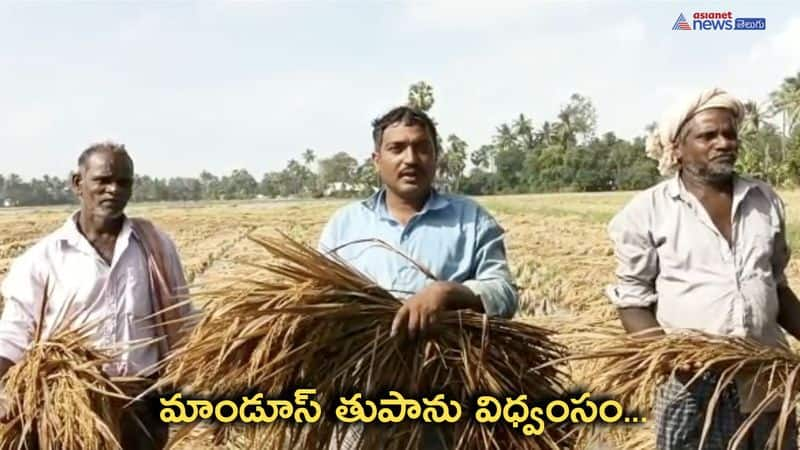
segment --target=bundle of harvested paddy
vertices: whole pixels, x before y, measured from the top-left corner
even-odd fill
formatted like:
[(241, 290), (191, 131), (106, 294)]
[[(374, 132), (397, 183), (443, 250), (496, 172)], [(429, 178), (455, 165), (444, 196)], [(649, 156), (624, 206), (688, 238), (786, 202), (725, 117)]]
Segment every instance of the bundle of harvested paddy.
[[(564, 349), (550, 339), (551, 332), (535, 326), (464, 311), (446, 312), (440, 316), (438, 327), (427, 339), (410, 341), (390, 336), (391, 323), (402, 302), (348, 265), (284, 236), (280, 239), (252, 239), (267, 252), (258, 256), (265, 263), (248, 263), (259, 271), (207, 296), (214, 299), (206, 304), (205, 314), (183, 346), (169, 358), (161, 385), (183, 388), (201, 396), (230, 398), (244, 392), (280, 393), (298, 385), (317, 389), (315, 398), (323, 407), (331, 405), (342, 393), (357, 392), (369, 397), (391, 388), (416, 399), (436, 391), (465, 405), (477, 394), (514, 395), (527, 394), (530, 400), (556, 397), (563, 393), (568, 379), (559, 367), (534, 368), (564, 356)], [(571, 448), (568, 426), (550, 426), (539, 436), (527, 436), (505, 424), (482, 426), (463, 418), (447, 432), (456, 449), (550, 449)], [(249, 448), (324, 449), (343, 429), (326, 416), (312, 426), (287, 428), (281, 421), (266, 427), (242, 426)], [(357, 448), (407, 449), (419, 447), (422, 425), (415, 420), (396, 424), (364, 427), (358, 438)]]
[[(609, 320), (603, 319), (601, 314), (593, 314), (577, 315), (573, 313), (557, 314), (556, 315), (525, 317), (521, 320), (532, 324), (546, 326), (559, 332), (553, 336), (554, 340), (569, 349), (571, 353), (580, 355), (591, 351), (599, 341), (607, 340), (611, 336), (621, 336), (625, 333), (618, 319)], [(650, 450), (655, 448), (655, 436), (650, 426), (641, 424), (617, 424), (613, 426), (589, 427), (582, 427), (575, 437), (575, 450), (596, 450), (600, 449), (627, 450)], [(608, 361), (601, 359), (578, 359), (565, 361), (570, 378), (576, 386), (582, 386), (587, 392), (604, 393), (603, 388), (596, 385), (597, 375), (605, 370)]]
[(657, 388), (671, 376), (683, 372), (690, 386), (708, 372), (717, 380), (714, 392), (706, 408), (701, 445), (709, 428), (722, 391), (739, 376), (750, 378), (753, 386), (759, 386), (764, 396), (730, 441), (729, 448), (737, 448), (757, 418), (774, 402), (781, 402), (781, 411), (774, 430), (778, 443), (782, 441), (787, 424), (800, 398), (800, 357), (785, 348), (769, 347), (745, 338), (712, 335), (693, 331), (682, 331), (664, 335), (652, 335), (645, 331), (639, 334), (629, 335), (613, 333), (595, 341), (595, 346), (591, 351), (571, 356), (566, 360), (601, 360), (593, 376), (592, 391), (616, 398), (627, 408), (647, 412), (652, 406)]
[(111, 355), (91, 348), (85, 328), (77, 330), (64, 328), (55, 332), (48, 339), (38, 339), (24, 355), (22, 359), (9, 370), (4, 378), (4, 400), (7, 410), (3, 422), (0, 426), (0, 449), (30, 448), (35, 449), (79, 449), (98, 450), (119, 449), (119, 410), (128, 398), (116, 384), (103, 373), (101, 366), (111, 362)]

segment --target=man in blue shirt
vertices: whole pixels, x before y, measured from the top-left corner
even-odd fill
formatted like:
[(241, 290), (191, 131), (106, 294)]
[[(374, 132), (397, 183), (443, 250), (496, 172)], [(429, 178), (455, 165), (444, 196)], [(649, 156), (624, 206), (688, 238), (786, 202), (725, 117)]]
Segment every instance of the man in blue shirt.
[[(448, 310), (468, 309), (494, 316), (511, 318), (517, 310), (517, 294), (507, 263), (502, 229), (487, 211), (469, 198), (440, 194), (433, 187), (437, 160), (440, 155), (436, 127), (424, 112), (405, 106), (393, 109), (373, 123), (374, 150), (372, 157), (383, 187), (367, 200), (351, 204), (337, 211), (324, 228), (319, 246), (321, 251), (334, 253), (404, 301), (392, 324), (392, 334), (413, 338), (425, 335), (437, 321), (438, 313)], [(360, 432), (358, 428), (350, 428), (340, 444), (335, 438), (328, 448), (339, 450), (355, 449)], [(443, 441), (429, 428), (423, 434), (423, 450), (444, 449)], [(408, 259), (377, 244), (375, 240), (383, 241), (403, 253)], [(416, 266), (415, 262), (432, 274), (438, 281), (433, 280)]]
[[(392, 334), (405, 334), (410, 338), (425, 334), (436, 322), (438, 313), (447, 310), (470, 309), (493, 316), (512, 318), (517, 309), (517, 293), (508, 267), (502, 229), (486, 210), (468, 198), (438, 193), (433, 186), (439, 152), (436, 127), (424, 112), (403, 105), (393, 109), (373, 122), (374, 151), (372, 157), (383, 187), (367, 200), (351, 204), (337, 211), (324, 228), (320, 242), (321, 251), (334, 251), (343, 259), (404, 301), (393, 322)], [(375, 244), (376, 238), (396, 248), (432, 273), (439, 281), (432, 280), (406, 258)], [(372, 242), (348, 243), (372, 239)]]

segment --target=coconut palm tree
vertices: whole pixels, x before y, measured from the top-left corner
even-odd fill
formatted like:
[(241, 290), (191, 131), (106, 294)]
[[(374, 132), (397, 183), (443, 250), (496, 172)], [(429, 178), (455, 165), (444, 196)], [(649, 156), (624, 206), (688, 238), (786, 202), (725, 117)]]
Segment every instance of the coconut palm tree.
[(516, 140), (516, 136), (511, 126), (505, 123), (496, 128), (496, 134), (494, 137), (494, 144), (500, 151), (508, 149), (515, 146), (517, 142)]
[(566, 149), (571, 145), (575, 145), (578, 141), (577, 136), (581, 135), (584, 141), (592, 137), (594, 134), (596, 126), (596, 111), (590, 99), (576, 93), (570, 96), (570, 100), (568, 104), (562, 108), (558, 115), (559, 122), (556, 125), (556, 135), (563, 148)]
[(536, 135), (537, 144), (543, 143), (547, 146), (550, 146), (555, 132), (554, 126), (550, 121), (545, 121), (542, 125), (541, 129)]
[(564, 150), (565, 150), (576, 142), (575, 134), (572, 123), (572, 117), (569, 111), (563, 109), (558, 115), (559, 121), (554, 124), (554, 134), (557, 140), (561, 145)]
[(466, 167), (467, 150), (468, 144), (464, 141), (454, 134), (450, 134), (447, 139), (448, 144), (447, 159), (448, 169), (447, 171), (451, 179), (451, 184), (453, 191), (458, 192), (465, 167)]
[(489, 145), (484, 145), (479, 148), (471, 152), (470, 156), (470, 160), (474, 167), (483, 168), (489, 169), (492, 165), (494, 154), (494, 150), (493, 146)]
[(743, 134), (756, 133), (764, 126), (768, 124), (767, 120), (768, 112), (765, 104), (760, 104), (753, 100), (749, 100), (744, 103), (744, 119), (740, 131)]
[(775, 91), (770, 94), (773, 113), (781, 116), (782, 130), (782, 154), (785, 158), (786, 150), (786, 143), (787, 137), (792, 135), (796, 126), (800, 125), (800, 72), (794, 76), (785, 78), (780, 87)]
[(314, 150), (312, 149), (307, 149), (303, 152), (302, 157), (305, 165), (308, 166), (312, 164), (316, 159), (316, 155)]
[(514, 133), (527, 151), (531, 151), (535, 146), (536, 141), (534, 133), (534, 130), (531, 119), (524, 116), (524, 114), (520, 114), (517, 119), (513, 122), (512, 127)]

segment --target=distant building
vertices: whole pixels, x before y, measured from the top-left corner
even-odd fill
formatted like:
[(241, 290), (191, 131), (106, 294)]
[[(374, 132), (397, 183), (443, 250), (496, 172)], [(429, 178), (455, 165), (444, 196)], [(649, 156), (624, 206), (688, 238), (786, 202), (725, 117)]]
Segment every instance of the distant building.
[(323, 192), (324, 196), (328, 197), (334, 195), (345, 195), (362, 193), (366, 191), (373, 192), (373, 193), (378, 191), (378, 187), (362, 183), (332, 182), (326, 186)]
[(357, 192), (363, 189), (364, 186), (360, 184), (353, 184), (345, 182), (333, 182), (328, 184), (325, 188), (324, 193), (325, 196), (329, 196), (335, 193)]

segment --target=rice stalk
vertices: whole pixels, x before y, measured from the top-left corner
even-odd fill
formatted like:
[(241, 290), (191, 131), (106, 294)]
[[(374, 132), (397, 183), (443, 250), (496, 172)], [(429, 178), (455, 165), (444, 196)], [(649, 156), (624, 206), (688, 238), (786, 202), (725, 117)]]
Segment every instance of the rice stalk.
[(74, 449), (103, 450), (120, 449), (120, 413), (122, 406), (131, 398), (125, 395), (122, 386), (139, 381), (133, 378), (112, 380), (101, 368), (115, 359), (111, 352), (94, 348), (91, 341), (91, 323), (80, 327), (73, 326), (74, 318), (61, 320), (48, 337), (42, 337), (43, 312), (47, 302), (47, 286), (44, 299), (34, 341), (21, 360), (10, 368), (3, 377), (5, 415), (0, 422), (0, 449)]
[[(552, 333), (544, 328), (467, 311), (451, 311), (441, 314), (438, 325), (426, 339), (410, 340), (390, 336), (391, 323), (402, 302), (342, 261), (285, 237), (278, 239), (254, 239), (265, 252), (248, 264), (257, 271), (218, 290), (205, 293), (213, 299), (206, 304), (205, 314), (184, 345), (168, 359), (161, 385), (184, 389), (201, 396), (226, 398), (246, 392), (280, 393), (299, 385), (317, 389), (316, 400), (324, 406), (333, 404), (341, 394), (358, 392), (370, 397), (391, 388), (416, 399), (436, 392), (461, 402), (464, 412), (470, 399), (477, 394), (516, 395), (524, 393), (531, 399), (553, 398), (564, 392), (568, 379), (562, 369), (552, 366), (535, 369), (566, 355), (563, 347), (551, 340)], [(552, 426), (542, 435), (527, 437), (509, 425), (481, 426), (465, 419), (449, 427), (445, 434), (455, 449), (571, 449), (568, 427)], [(242, 427), (249, 448), (323, 449), (345, 428), (324, 417), (319, 423), (301, 428), (279, 422), (265, 426)], [(423, 429), (417, 421), (389, 425), (365, 426), (358, 439), (358, 449), (382, 448), (391, 450), (419, 447)]]
[(715, 390), (706, 408), (701, 443), (705, 440), (716, 408), (723, 390), (738, 377), (753, 377), (753, 386), (763, 387), (763, 399), (729, 441), (729, 449), (736, 449), (755, 421), (773, 401), (782, 401), (779, 418), (773, 430), (771, 441), (782, 440), (788, 423), (800, 397), (800, 357), (783, 347), (769, 347), (747, 338), (714, 335), (693, 331), (681, 331), (653, 337), (646, 332), (630, 335), (610, 333), (605, 336), (595, 335), (595, 345), (591, 350), (565, 358), (570, 361), (595, 360), (599, 362), (592, 376), (592, 391), (615, 398), (627, 408), (646, 412), (652, 408), (657, 388), (670, 377), (681, 374), (690, 386), (707, 373), (716, 378)]
[(116, 384), (102, 372), (101, 366), (112, 361), (108, 355), (92, 349), (85, 333), (64, 330), (32, 346), (20, 362), (11, 368), (4, 379), (6, 401), (10, 407), (0, 434), (0, 448), (6, 449), (30, 446), (35, 441), (41, 449), (77, 448), (86, 449), (119, 449), (119, 420), (118, 411), (128, 398)]

